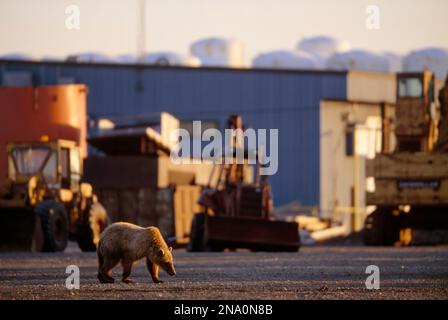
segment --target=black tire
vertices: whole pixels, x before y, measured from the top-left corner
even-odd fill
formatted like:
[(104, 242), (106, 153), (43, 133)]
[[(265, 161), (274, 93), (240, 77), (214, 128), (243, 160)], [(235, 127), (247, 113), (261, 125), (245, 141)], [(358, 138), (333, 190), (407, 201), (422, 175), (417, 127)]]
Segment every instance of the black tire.
[(190, 235), (190, 240), (186, 247), (187, 251), (192, 252), (202, 252), (206, 250), (204, 243), (204, 235), (205, 221), (206, 213), (196, 213), (193, 218), (192, 223)]
[(388, 207), (378, 207), (375, 211), (370, 214), (366, 219), (363, 232), (363, 238), (364, 244), (368, 245), (379, 246), (389, 246), (394, 245), (395, 242), (399, 240), (399, 229), (397, 225), (397, 219), (393, 216), (393, 212), (394, 208)]
[(104, 207), (98, 202), (89, 204), (83, 213), (82, 217), (78, 223), (76, 235), (76, 240), (80, 249), (84, 252), (92, 252), (96, 250), (100, 235), (109, 223), (106, 211)]
[(55, 252), (64, 251), (67, 245), (69, 236), (69, 221), (67, 213), (64, 206), (59, 202), (55, 200), (46, 200), (36, 205), (34, 210), (36, 215), (40, 218), (42, 228), (43, 240), (44, 242), (42, 247), (42, 251), (47, 252)]

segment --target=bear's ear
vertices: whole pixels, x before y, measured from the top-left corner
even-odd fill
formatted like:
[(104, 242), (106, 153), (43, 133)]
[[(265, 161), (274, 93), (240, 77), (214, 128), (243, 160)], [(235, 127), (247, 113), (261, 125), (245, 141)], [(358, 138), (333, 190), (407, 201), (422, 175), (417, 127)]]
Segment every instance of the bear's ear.
[(169, 251), (172, 252), (173, 248), (171, 247), (169, 247)]
[(165, 254), (163, 249), (159, 249), (158, 254), (159, 257), (163, 257), (164, 255)]

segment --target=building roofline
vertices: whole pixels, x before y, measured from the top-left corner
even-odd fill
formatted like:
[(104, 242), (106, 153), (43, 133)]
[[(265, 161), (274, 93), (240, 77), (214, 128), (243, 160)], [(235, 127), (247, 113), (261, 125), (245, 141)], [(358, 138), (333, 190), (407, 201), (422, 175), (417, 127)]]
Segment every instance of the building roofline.
[(307, 70), (289, 69), (256, 68), (240, 68), (218, 67), (211, 67), (205, 66), (199, 67), (177, 66), (165, 66), (142, 64), (135, 64), (113, 63), (108, 62), (100, 63), (91, 63), (59, 61), (30, 61), (22, 60), (0, 59), (0, 64), (20, 64), (37, 65), (60, 66), (80, 67), (81, 68), (86, 67), (103, 68), (101, 67), (114, 68), (132, 68), (140, 70), (144, 69), (145, 70), (151, 69), (156, 70), (186, 70), (195, 72), (210, 71), (219, 71), (239, 73), (266, 73), (289, 74), (325, 74), (346, 75), (349, 71), (319, 70), (315, 70), (311, 69)]
[(344, 103), (361, 104), (368, 105), (377, 106), (383, 103), (386, 105), (390, 105), (394, 107), (395, 103), (393, 103), (385, 101), (379, 101), (375, 102), (369, 101), (357, 100), (337, 99), (321, 99), (320, 102), (329, 102)]

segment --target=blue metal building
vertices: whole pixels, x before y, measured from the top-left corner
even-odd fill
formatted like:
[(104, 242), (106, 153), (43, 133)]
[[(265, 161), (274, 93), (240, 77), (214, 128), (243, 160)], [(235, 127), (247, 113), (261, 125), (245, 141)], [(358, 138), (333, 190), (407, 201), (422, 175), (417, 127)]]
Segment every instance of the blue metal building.
[(44, 62), (0, 61), (0, 84), (5, 85), (15, 85), (10, 81), (27, 81), (32, 85), (49, 85), (63, 83), (85, 83), (89, 89), (87, 106), (90, 118), (115, 115), (140, 115), (163, 111), (168, 112), (183, 120), (214, 120), (219, 122), (222, 129), (229, 114), (242, 114), (244, 122), (254, 128), (279, 128), (279, 168), (277, 174), (270, 178), (273, 187), (274, 201), (277, 206), (297, 199), (304, 205), (319, 205), (319, 157), (320, 129), (319, 104), (321, 99), (346, 99), (347, 85), (347, 72), (270, 70), (246, 69), (162, 67), (135, 65), (62, 63)]

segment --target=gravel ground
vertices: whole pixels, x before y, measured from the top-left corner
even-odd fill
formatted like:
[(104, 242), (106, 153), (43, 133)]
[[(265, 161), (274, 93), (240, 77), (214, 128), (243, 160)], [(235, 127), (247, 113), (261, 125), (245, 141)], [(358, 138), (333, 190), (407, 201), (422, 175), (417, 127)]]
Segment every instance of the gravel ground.
[[(176, 249), (174, 253), (177, 275), (173, 278), (162, 272), (160, 276), (165, 282), (157, 285), (152, 283), (145, 269), (144, 260), (134, 266), (131, 278), (134, 284), (125, 284), (118, 282), (111, 284), (100, 284), (96, 277), (97, 262), (95, 253), (81, 253), (72, 242), (64, 253), (49, 254), (37, 253), (0, 253), (0, 299), (448, 299), (448, 246), (393, 248), (353, 246), (326, 246), (302, 247), (299, 253), (253, 253), (245, 251), (218, 253), (190, 253)], [(69, 290), (65, 288), (66, 266), (76, 264), (80, 269), (80, 290)], [(367, 265), (377, 265), (380, 269), (380, 290), (367, 290), (365, 284), (366, 277), (365, 270)], [(115, 267), (113, 274), (116, 280), (120, 279), (121, 267)]]

